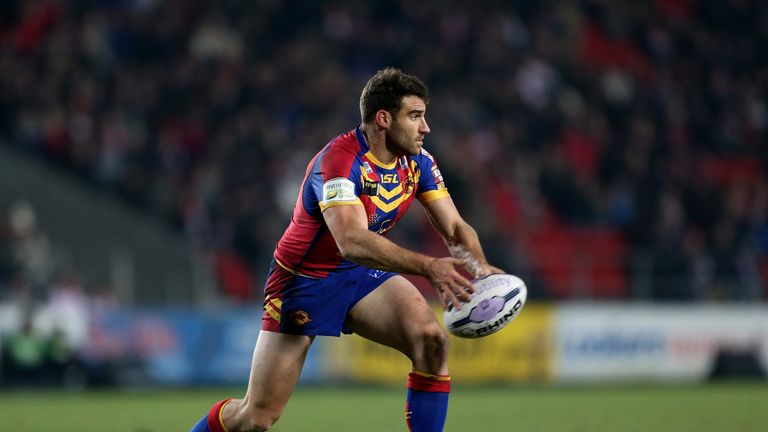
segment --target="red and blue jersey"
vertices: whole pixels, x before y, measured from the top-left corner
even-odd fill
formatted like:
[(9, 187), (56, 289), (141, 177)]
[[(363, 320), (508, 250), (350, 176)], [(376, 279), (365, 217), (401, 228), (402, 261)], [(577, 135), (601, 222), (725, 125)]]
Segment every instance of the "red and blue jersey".
[(337, 205), (363, 205), (367, 216), (369, 230), (384, 235), (393, 228), (416, 198), (422, 202), (428, 202), (448, 195), (442, 176), (432, 156), (424, 149), (419, 155), (400, 157), (390, 164), (382, 163), (371, 152), (363, 134), (359, 127), (333, 139), (310, 161), (297, 200), (291, 222), (278, 243), (274, 255), (277, 264), (292, 273), (320, 279), (335, 271), (352, 268), (355, 264), (342, 258), (334, 239), (323, 219), (322, 212), (329, 207)]

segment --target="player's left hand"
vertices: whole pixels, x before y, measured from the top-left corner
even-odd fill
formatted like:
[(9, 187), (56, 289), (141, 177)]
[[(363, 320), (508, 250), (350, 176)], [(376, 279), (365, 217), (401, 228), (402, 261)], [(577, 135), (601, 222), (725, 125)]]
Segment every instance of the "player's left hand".
[(483, 265), (481, 265), (481, 269), (478, 273), (477, 277), (483, 277), (487, 276), (491, 274), (506, 274), (507, 272), (497, 267), (487, 264)]

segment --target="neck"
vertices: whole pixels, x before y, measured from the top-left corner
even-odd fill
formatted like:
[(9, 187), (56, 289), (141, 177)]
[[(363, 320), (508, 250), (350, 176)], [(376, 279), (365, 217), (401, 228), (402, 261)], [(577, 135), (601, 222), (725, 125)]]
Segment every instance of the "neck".
[(366, 138), (370, 151), (376, 159), (383, 163), (390, 164), (396, 160), (397, 156), (387, 148), (386, 138), (386, 134), (384, 130), (378, 128), (374, 125), (362, 124), (361, 129)]

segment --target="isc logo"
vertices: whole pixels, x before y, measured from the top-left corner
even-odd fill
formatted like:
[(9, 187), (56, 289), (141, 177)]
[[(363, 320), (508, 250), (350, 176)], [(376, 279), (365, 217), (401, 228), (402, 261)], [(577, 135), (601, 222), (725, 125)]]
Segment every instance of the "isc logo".
[(392, 183), (397, 183), (399, 182), (398, 177), (396, 173), (391, 173), (393, 174), (382, 174), (381, 177), (381, 182), (385, 184)]

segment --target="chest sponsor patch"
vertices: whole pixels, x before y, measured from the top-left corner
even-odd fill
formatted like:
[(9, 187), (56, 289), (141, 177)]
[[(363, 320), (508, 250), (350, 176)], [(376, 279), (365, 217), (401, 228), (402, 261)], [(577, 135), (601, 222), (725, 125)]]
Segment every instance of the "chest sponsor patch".
[(336, 178), (328, 181), (323, 184), (323, 195), (322, 200), (325, 205), (336, 202), (348, 202), (357, 200), (357, 197), (355, 193), (355, 186), (353, 182), (346, 178)]
[(362, 194), (372, 196), (377, 196), (379, 191), (379, 182), (363, 179)]

